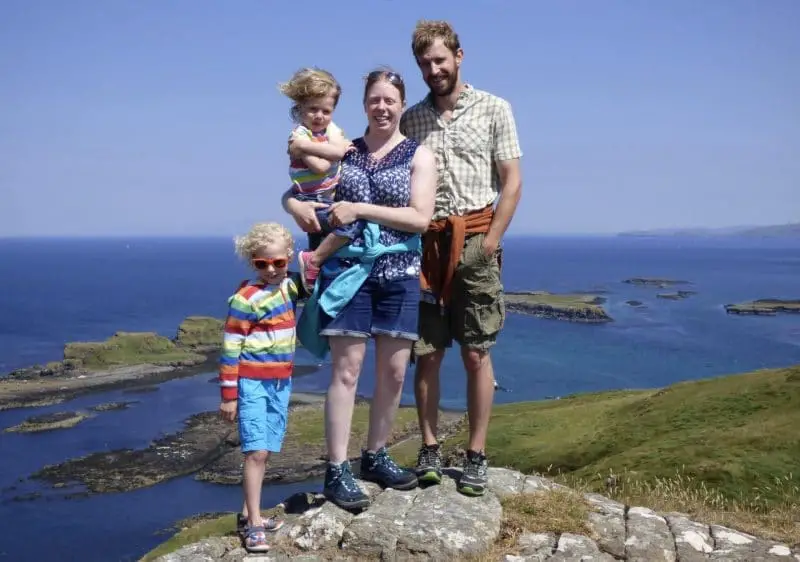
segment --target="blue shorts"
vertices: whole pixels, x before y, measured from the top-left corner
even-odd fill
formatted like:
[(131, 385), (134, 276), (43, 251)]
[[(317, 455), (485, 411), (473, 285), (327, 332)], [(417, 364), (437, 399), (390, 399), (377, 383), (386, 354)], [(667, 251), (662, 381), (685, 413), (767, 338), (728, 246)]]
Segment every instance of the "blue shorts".
[[(371, 336), (382, 335), (414, 341), (418, 340), (418, 324), (420, 293), (420, 282), (418, 278), (393, 281), (382, 281), (372, 278), (368, 278), (351, 300), (334, 319), (320, 310), (320, 336), (346, 336), (367, 338)], [(322, 279), (321, 292), (333, 279)]]
[(240, 378), (238, 382), (238, 425), (242, 452), (263, 451), (280, 452), (287, 425), (289, 400), (291, 392), (291, 378), (282, 379), (260, 380)]

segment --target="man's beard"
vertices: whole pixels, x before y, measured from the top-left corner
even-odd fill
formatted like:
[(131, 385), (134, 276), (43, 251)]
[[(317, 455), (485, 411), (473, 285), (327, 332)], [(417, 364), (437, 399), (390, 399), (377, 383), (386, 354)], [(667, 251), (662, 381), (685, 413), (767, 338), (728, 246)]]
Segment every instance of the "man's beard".
[(433, 78), (428, 84), (430, 92), (434, 97), (446, 97), (453, 93), (456, 87), (457, 81), (457, 73), (454, 75), (448, 73), (443, 81), (438, 84), (443, 84), (444, 88), (437, 88), (432, 84)]

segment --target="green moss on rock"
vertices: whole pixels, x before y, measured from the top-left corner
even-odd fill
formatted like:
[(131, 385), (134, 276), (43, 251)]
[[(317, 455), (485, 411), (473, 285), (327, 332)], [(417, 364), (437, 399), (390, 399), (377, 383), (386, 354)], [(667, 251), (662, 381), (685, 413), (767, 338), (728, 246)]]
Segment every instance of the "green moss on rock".
[(220, 347), (223, 334), (224, 322), (217, 318), (202, 316), (189, 316), (179, 326), (177, 331), (176, 342), (179, 346), (193, 349), (202, 348), (216, 348)]

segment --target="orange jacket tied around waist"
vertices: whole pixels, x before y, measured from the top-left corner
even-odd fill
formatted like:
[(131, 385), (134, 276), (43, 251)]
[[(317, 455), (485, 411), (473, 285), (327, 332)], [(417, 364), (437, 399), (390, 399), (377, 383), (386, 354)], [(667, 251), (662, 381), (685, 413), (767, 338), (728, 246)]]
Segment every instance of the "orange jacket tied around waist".
[[(495, 209), (491, 205), (480, 210), (469, 213), (463, 216), (450, 216), (446, 218), (431, 222), (428, 229), (423, 238), (422, 263), (420, 280), (422, 291), (431, 291), (435, 296), (440, 306), (447, 306), (450, 300), (453, 278), (463, 250), (467, 234), (486, 233), (492, 221)], [(450, 238), (449, 256), (441, 256), (448, 234)]]

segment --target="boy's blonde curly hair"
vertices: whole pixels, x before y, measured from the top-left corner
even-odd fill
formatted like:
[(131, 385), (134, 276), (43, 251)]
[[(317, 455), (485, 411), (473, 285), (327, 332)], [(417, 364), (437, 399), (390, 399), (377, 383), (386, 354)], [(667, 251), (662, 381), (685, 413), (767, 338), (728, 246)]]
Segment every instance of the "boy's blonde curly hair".
[(290, 99), (295, 102), (291, 109), (292, 120), (300, 121), (300, 104), (312, 99), (325, 97), (331, 94), (334, 98), (334, 108), (338, 103), (342, 88), (330, 72), (317, 68), (304, 68), (299, 70), (286, 82), (279, 85), (279, 90)]
[(287, 228), (280, 224), (273, 222), (261, 223), (254, 225), (246, 235), (234, 238), (235, 250), (236, 254), (243, 260), (249, 262), (252, 258), (255, 252), (268, 245), (276, 243), (281, 243), (285, 245), (287, 257), (291, 260), (294, 252), (294, 242), (292, 234)]

